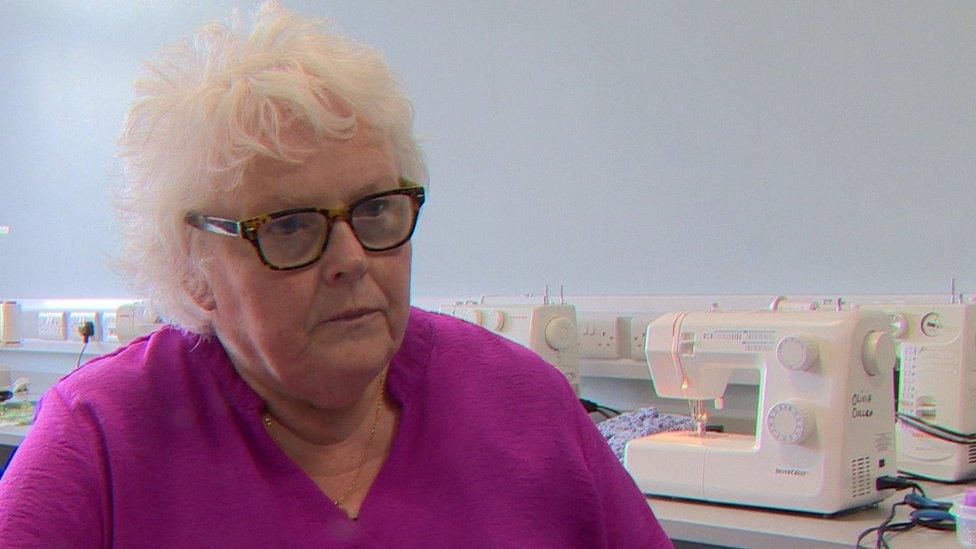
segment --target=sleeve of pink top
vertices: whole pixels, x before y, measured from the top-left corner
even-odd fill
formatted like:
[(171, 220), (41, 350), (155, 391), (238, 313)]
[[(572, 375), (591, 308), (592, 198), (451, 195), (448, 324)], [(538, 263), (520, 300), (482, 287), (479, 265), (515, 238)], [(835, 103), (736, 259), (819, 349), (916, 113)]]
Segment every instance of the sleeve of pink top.
[(103, 547), (106, 536), (105, 464), (100, 436), (91, 417), (83, 405), (74, 409), (70, 401), (56, 389), (51, 389), (43, 397), (34, 423), (29, 434), (18, 449), (0, 481), (0, 538), (4, 547)]
[(625, 470), (592, 420), (580, 407), (575, 415), (582, 442), (582, 450), (592, 477), (597, 498), (597, 510), (602, 514), (605, 548), (627, 547), (674, 548), (672, 543), (654, 515), (645, 497), (638, 488), (629, 473)]

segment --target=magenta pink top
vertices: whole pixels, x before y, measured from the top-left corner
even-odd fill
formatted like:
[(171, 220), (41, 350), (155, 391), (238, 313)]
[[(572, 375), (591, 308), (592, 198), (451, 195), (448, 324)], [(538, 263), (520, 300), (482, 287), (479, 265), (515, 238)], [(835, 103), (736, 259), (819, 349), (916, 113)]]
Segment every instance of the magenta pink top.
[(390, 455), (370, 488), (357, 520), (349, 520), (270, 439), (260, 418), (265, 402), (240, 379), (217, 338), (203, 338), (168, 327), (75, 370), (44, 395), (35, 424), (0, 481), (0, 544), (9, 547), (672, 547), (646, 502), (578, 402), (564, 377), (534, 354), (487, 331), (453, 318), (413, 309), (403, 346), (391, 363), (387, 389), (403, 411)]

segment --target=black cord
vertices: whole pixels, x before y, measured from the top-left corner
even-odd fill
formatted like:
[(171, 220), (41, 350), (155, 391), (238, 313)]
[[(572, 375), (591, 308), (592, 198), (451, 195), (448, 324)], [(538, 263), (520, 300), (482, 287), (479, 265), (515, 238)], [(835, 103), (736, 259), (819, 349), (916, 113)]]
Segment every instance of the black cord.
[[(861, 543), (863, 539), (872, 533), (876, 533), (875, 549), (888, 548), (888, 544), (884, 537), (888, 533), (894, 533), (906, 531), (918, 526), (936, 530), (949, 531), (955, 530), (955, 522), (952, 516), (947, 511), (951, 504), (947, 502), (932, 500), (926, 497), (918, 484), (894, 477), (880, 477), (876, 483), (878, 487), (895, 488), (909, 485), (913, 491), (905, 496), (902, 501), (893, 505), (888, 515), (881, 524), (863, 531), (856, 540), (856, 547), (861, 548)], [(892, 522), (899, 506), (908, 506), (913, 508), (908, 521), (896, 523)]]
[(95, 329), (94, 323), (90, 321), (86, 321), (78, 327), (78, 332), (83, 340), (83, 345), (76, 364), (76, 369), (80, 366), (82, 357), (86, 349), (90, 339), (94, 335)]
[(618, 410), (607, 406), (594, 403), (593, 403), (597, 408), (605, 410), (614, 414), (619, 415), (622, 413)]
[(902, 501), (893, 505), (888, 515), (880, 525), (868, 529), (862, 532), (857, 539), (855, 547), (862, 548), (861, 541), (873, 532), (877, 532), (875, 548), (887, 548), (889, 547), (883, 536), (890, 525), (891, 528), (900, 527), (902, 523), (891, 525), (890, 524), (896, 514), (898, 506), (908, 505)]
[(82, 348), (77, 360), (76, 365), (77, 369), (80, 365), (82, 357), (88, 345), (87, 338), (85, 338), (85, 341)]
[(893, 489), (897, 490), (912, 489), (914, 493), (919, 493), (925, 498), (925, 492), (923, 487), (917, 483), (905, 478), (883, 475), (885, 476), (878, 477), (875, 482), (877, 490)]
[(616, 415), (621, 415), (621, 411), (605, 406), (596, 403), (587, 399), (580, 398), (579, 401), (583, 406), (587, 413), (599, 413), (608, 419)]
[(976, 433), (962, 433), (943, 427), (933, 424), (915, 416), (903, 413), (897, 413), (896, 416), (899, 421), (917, 430), (942, 440), (958, 444), (966, 445), (976, 443)]
[(905, 471), (899, 471), (898, 474), (900, 478), (937, 483), (946, 485), (969, 484), (973, 480), (970, 478), (964, 478), (959, 480), (951, 481), (942, 479), (938, 479)]

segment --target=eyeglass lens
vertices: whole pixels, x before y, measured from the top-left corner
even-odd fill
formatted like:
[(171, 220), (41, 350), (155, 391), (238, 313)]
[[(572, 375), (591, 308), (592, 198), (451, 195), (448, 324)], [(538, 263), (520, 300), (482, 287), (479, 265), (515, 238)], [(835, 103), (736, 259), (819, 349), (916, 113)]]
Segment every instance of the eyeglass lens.
[[(323, 250), (328, 233), (328, 220), (324, 214), (317, 212), (299, 212), (275, 218), (261, 225), (257, 233), (258, 245), (266, 261), (279, 268), (284, 268), (306, 264), (316, 260)], [(375, 198), (359, 203), (349, 213), (349, 223), (360, 244), (367, 250), (378, 251), (392, 248), (403, 244), (411, 233), (415, 214), (412, 198), (406, 195), (395, 194)]]

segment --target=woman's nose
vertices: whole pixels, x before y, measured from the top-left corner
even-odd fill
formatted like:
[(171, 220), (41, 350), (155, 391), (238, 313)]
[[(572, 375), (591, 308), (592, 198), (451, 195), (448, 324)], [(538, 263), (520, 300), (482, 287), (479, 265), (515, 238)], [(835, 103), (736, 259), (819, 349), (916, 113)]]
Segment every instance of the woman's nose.
[(368, 258), (365, 251), (355, 235), (350, 225), (344, 221), (336, 221), (332, 228), (328, 243), (322, 261), (323, 276), (328, 283), (341, 283), (345, 281), (359, 279), (366, 271)]

